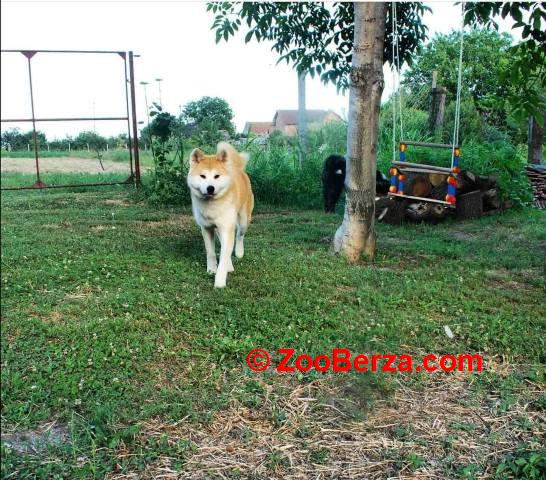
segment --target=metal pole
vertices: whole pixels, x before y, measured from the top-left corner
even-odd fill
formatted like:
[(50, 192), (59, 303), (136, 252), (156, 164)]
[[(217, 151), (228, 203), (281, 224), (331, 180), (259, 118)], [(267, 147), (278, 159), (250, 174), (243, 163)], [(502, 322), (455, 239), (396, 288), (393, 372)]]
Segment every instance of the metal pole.
[(162, 98), (161, 85), (161, 81), (164, 79), (158, 78), (155, 79), (158, 85), (159, 99), (159, 104), (162, 108)]
[[(131, 130), (130, 121), (129, 98), (128, 87), (129, 82), (127, 72), (127, 61), (126, 54), (127, 53), (123, 52), (124, 65), (125, 85), (126, 110), (127, 118), (127, 128), (128, 140), (131, 147), (132, 144)], [(130, 172), (132, 177), (134, 175), (133, 162), (133, 152), (132, 148), (129, 148), (130, 166)]]
[(44, 186), (40, 179), (39, 162), (38, 145), (36, 128), (35, 115), (34, 105), (33, 88), (32, 78), (31, 63), (31, 59), (35, 54), (37, 52), (29, 51), (24, 51), (23, 54), (27, 59), (28, 63), (29, 85), (30, 89), (31, 111), (32, 115), (33, 135), (33, 138), (35, 157), (36, 175), (37, 179), (34, 185), (35, 188), (40, 188)]
[(135, 169), (136, 185), (140, 184), (141, 179), (140, 174), (138, 139), (137, 120), (136, 113), (136, 104), (135, 81), (134, 71), (133, 52), (129, 50), (129, 69), (130, 85), (131, 97), (132, 117), (133, 139), (134, 139), (133, 144), (135, 165)]

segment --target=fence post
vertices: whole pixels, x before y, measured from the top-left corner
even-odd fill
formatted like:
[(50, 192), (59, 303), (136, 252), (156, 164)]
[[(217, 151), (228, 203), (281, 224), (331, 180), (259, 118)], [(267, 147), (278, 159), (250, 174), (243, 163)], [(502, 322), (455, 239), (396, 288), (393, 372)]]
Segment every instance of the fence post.
[(87, 142), (87, 150), (89, 153), (90, 149), (89, 144)]
[(68, 146), (68, 151), (71, 152), (71, 145), (69, 141)]
[(134, 63), (133, 52), (129, 50), (129, 74), (130, 86), (131, 108), (131, 115), (133, 135), (133, 140), (132, 144), (135, 169), (135, 175), (136, 185), (139, 185), (141, 181), (140, 172), (139, 147), (139, 143), (136, 112), (136, 97), (135, 86)]

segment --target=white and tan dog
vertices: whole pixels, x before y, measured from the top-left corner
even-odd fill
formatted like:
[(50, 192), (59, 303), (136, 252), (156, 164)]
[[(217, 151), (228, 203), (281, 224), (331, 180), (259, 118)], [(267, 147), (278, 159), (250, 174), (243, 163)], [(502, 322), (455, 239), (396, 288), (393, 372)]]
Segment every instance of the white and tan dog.
[[(193, 214), (196, 222), (201, 228), (207, 255), (207, 273), (215, 273), (215, 287), (221, 288), (226, 286), (227, 273), (234, 271), (231, 256), (235, 244), (235, 255), (241, 259), (244, 254), (244, 237), (251, 220), (254, 204), (254, 200), (249, 177), (244, 171), (248, 158), (247, 154), (237, 152), (229, 143), (218, 143), (216, 155), (206, 155), (199, 149), (194, 149), (190, 155), (190, 166), (187, 181), (191, 194)], [(217, 264), (215, 249), (215, 231), (220, 239), (221, 248), (219, 264)]]

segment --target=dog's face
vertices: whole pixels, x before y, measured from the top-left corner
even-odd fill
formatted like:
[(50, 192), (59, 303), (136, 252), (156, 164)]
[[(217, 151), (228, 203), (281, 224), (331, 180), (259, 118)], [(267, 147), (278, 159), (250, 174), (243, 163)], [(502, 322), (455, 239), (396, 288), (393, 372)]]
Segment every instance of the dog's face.
[(228, 156), (226, 151), (221, 151), (214, 155), (205, 155), (200, 149), (196, 148), (190, 153), (190, 168), (187, 179), (188, 185), (191, 191), (196, 197), (207, 200), (211, 200), (221, 198), (228, 190), (232, 183), (232, 179), (228, 169)]

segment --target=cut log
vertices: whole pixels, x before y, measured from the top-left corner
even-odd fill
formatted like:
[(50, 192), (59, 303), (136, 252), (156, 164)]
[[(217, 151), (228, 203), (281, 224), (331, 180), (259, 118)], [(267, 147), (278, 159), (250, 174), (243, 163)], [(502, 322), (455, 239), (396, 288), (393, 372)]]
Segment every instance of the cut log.
[(482, 194), (479, 190), (475, 190), (477, 191), (466, 193), (461, 195), (457, 198), (456, 209), (456, 215), (458, 219), (463, 220), (474, 218), (480, 218), (483, 214), (483, 207)]
[(429, 180), (428, 175), (420, 174), (411, 177), (409, 181), (408, 194), (413, 196), (420, 197), (429, 197), (432, 189), (432, 185)]
[(436, 173), (432, 173), (430, 174), (429, 175), (429, 180), (433, 187), (436, 187), (447, 181), (447, 175), (443, 174)]
[(392, 199), (387, 196), (382, 196), (380, 197), (376, 197), (375, 208), (375, 215), (378, 221), (382, 221), (388, 212), (388, 210), (392, 203)]
[(442, 205), (436, 204), (432, 204), (431, 211), (431, 216), (437, 219), (441, 219), (443, 218), (447, 215), (448, 209), (447, 209)]
[(406, 211), (407, 216), (412, 220), (417, 221), (421, 221), (425, 220), (429, 217), (431, 212), (432, 204), (427, 202), (416, 202), (414, 203), (410, 203), (407, 208)]
[(389, 207), (386, 213), (383, 217), (383, 222), (393, 225), (399, 225), (403, 222), (407, 206), (407, 200), (395, 198), (391, 198), (391, 202)]
[(483, 208), (484, 211), (497, 210), (501, 208), (501, 203), (498, 192), (498, 188), (493, 188), (482, 192), (482, 196)]
[(533, 206), (537, 208), (544, 209), (546, 208), (546, 165), (529, 165), (526, 170), (527, 175), (532, 187), (533, 193)]

